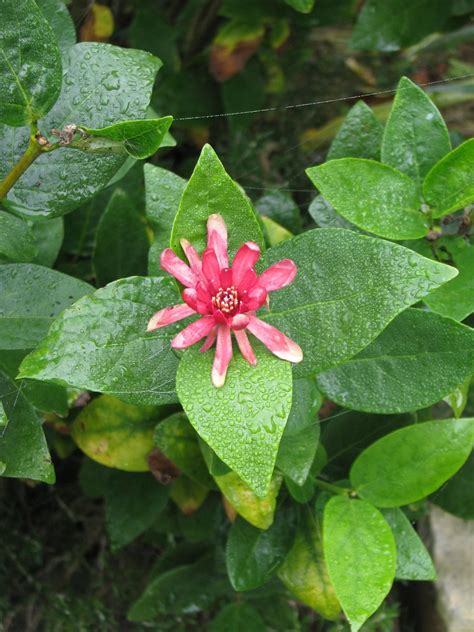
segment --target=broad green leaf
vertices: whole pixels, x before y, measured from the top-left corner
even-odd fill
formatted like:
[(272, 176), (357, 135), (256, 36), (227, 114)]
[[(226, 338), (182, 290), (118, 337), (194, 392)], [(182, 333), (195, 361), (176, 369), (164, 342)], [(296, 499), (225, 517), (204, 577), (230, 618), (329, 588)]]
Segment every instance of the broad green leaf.
[(345, 218), (357, 226), (374, 234), (390, 239), (415, 239), (423, 237), (427, 234), (429, 225), (426, 217), (420, 210), (421, 205), (416, 186), (411, 178), (391, 167), (375, 161), (356, 158), (341, 158), (307, 169), (306, 172), (313, 183), (334, 208)]
[(168, 496), (167, 489), (156, 481), (151, 474), (147, 474), (112, 471), (107, 478), (104, 491), (105, 501), (106, 524), (112, 550), (115, 551), (131, 542), (148, 529), (157, 521), (161, 512), (166, 505)]
[(440, 314), (454, 319), (460, 321), (464, 319), (474, 312), (474, 246), (469, 246), (455, 256), (455, 260), (456, 266), (459, 272), (458, 276), (442, 287), (430, 293), (424, 301), (432, 310)]
[(339, 159), (348, 157), (380, 160), (380, 156), (383, 128), (373, 111), (364, 101), (358, 101), (349, 111), (342, 125), (338, 131), (331, 145), (327, 155), (327, 160)]
[(80, 297), (91, 292), (93, 288), (87, 283), (41, 266), (30, 264), (7, 264), (0, 267), (0, 347), (4, 349), (32, 349), (46, 334), (55, 317), (63, 310)]
[(175, 374), (178, 362), (168, 343), (182, 323), (150, 334), (146, 332), (147, 323), (155, 311), (177, 302), (176, 287), (171, 279), (133, 277), (117, 281), (78, 301), (57, 318), (46, 337), (35, 351), (25, 358), (21, 366), (20, 377), (28, 377), (110, 394), (139, 405), (151, 405), (175, 402)]
[(233, 469), (257, 494), (263, 496), (267, 493), (275, 463), (279, 445), (291, 407), (292, 391), (292, 377), (290, 364), (277, 358), (260, 345), (256, 345), (257, 366), (253, 367), (243, 359), (240, 353), (236, 353), (231, 361), (224, 386), (220, 388), (214, 387), (211, 381), (211, 369), (215, 350), (202, 353), (196, 348), (187, 349), (179, 364), (176, 383), (179, 399), (191, 423), (201, 437), (229, 467)]
[(158, 276), (160, 269), (159, 260), (161, 252), (169, 245), (173, 222), (179, 207), (180, 200), (186, 185), (186, 180), (168, 170), (147, 163), (144, 167), (146, 200), (146, 213), (155, 230), (155, 239), (149, 251), (149, 274)]
[(155, 119), (129, 120), (122, 121), (106, 127), (94, 129), (80, 125), (80, 129), (86, 134), (84, 136), (72, 144), (83, 152), (120, 152), (124, 151), (134, 158), (143, 159), (150, 157), (158, 151), (172, 122), (172, 116)]
[[(191, 513), (187, 513), (182, 511), (177, 515), (177, 520), (179, 532), (188, 543), (209, 543), (214, 544), (219, 536), (223, 525), (224, 511), (222, 500), (217, 494), (207, 494), (205, 500), (202, 505)], [(164, 529), (169, 532), (172, 529)], [(192, 483), (196, 486), (198, 484)]]
[(44, 16), (49, 23), (52, 29), (58, 45), (63, 54), (72, 46), (76, 43), (76, 35), (74, 23), (64, 0), (35, 0)]
[(202, 454), (209, 472), (213, 476), (218, 476), (229, 473), (231, 470), (201, 438), (199, 438), (199, 443)]
[(352, 632), (357, 632), (368, 618), (376, 611), (390, 590), (395, 576), (396, 562), (396, 550), (394, 538), (391, 530), (380, 511), (363, 500), (351, 499), (346, 496), (335, 496), (326, 504), (324, 512), (323, 535), (324, 554), (330, 577), (337, 597), (351, 625)]
[(229, 593), (228, 581), (216, 558), (215, 554), (208, 554), (192, 564), (179, 565), (158, 575), (150, 581), (143, 593), (131, 607), (127, 615), (128, 621), (147, 621), (155, 618), (159, 615), (177, 615), (191, 612), (208, 611), (213, 603), (220, 597)]
[(326, 199), (321, 195), (317, 195), (308, 207), (308, 212), (316, 223), (321, 228), (342, 228), (355, 231), (361, 233), (366, 233), (342, 217)]
[[(146, 114), (155, 75), (161, 64), (156, 58), (145, 52), (96, 43), (81, 43), (70, 48), (64, 60), (64, 80), (61, 94), (56, 104), (46, 117), (40, 121), (40, 130), (54, 142), (55, 138), (49, 135), (53, 128), (61, 129), (65, 124), (74, 123), (96, 128), (112, 125), (124, 119), (143, 118)], [(64, 147), (55, 151), (41, 155), (16, 184), (3, 201), (4, 205), (17, 213), (35, 217), (53, 217), (67, 213), (93, 197), (99, 190), (105, 187), (127, 159), (127, 154), (86, 154), (72, 148)], [(7, 158), (0, 165), (0, 177), (4, 176), (17, 161), (28, 143), (29, 129), (25, 128), (14, 130), (0, 124), (0, 149)]]
[(300, 522), (293, 545), (285, 560), (278, 570), (278, 576), (291, 593), (300, 601), (322, 615), (326, 619), (334, 620), (338, 618), (340, 613), (340, 606), (330, 579), (324, 556), (322, 538), (322, 527), (318, 516), (307, 511)]
[(442, 28), (450, 14), (450, 3), (445, 0), (419, 0), (415, 2), (406, 2), (406, 0), (367, 0), (360, 11), (358, 19), (352, 34), (352, 46), (357, 49), (382, 51), (387, 52), (398, 50), (414, 44), (429, 34)]
[(108, 204), (98, 224), (93, 255), (93, 263), (97, 285), (101, 286), (118, 279), (135, 275), (145, 275), (147, 271), (147, 263), (149, 244), (145, 218), (141, 216), (126, 192), (117, 187), (112, 195)]
[(258, 587), (266, 583), (272, 576), (286, 557), (293, 541), (294, 535), (294, 526), (291, 513), (280, 508), (276, 514), (273, 524), (266, 530), (261, 530), (238, 518), (229, 531), (226, 548), (226, 564), (230, 581), (235, 591), (247, 591)]
[(396, 413), (421, 409), (439, 401), (474, 372), (474, 330), (436, 314), (416, 309), (407, 309), (391, 322), (378, 338), (356, 356), (332, 369), (318, 375), (318, 386), (331, 400), (350, 409), (378, 413)]
[(440, 112), (425, 92), (407, 77), (402, 77), (399, 82), (393, 105), (384, 132), (382, 148), (382, 161), (411, 177), (420, 185), (431, 167), (450, 151), (451, 143), (446, 125)]
[(315, 0), (285, 0), (285, 2), (297, 11), (306, 14), (311, 12), (315, 4)]
[(240, 632), (245, 629), (248, 632), (261, 632), (265, 629), (265, 624), (257, 610), (252, 605), (245, 603), (231, 603), (226, 605), (219, 611), (214, 619), (210, 623), (208, 627), (208, 632)]
[(154, 435), (154, 443), (180, 470), (189, 477), (207, 488), (214, 487), (213, 481), (209, 474), (198, 443), (198, 436), (183, 413), (175, 413), (157, 425)]
[(37, 248), (34, 235), (31, 229), (25, 221), (10, 214), (0, 210), (0, 263), (9, 262), (25, 263), (33, 260), (37, 254)]
[(290, 286), (272, 294), (270, 302), (271, 313), (261, 316), (301, 345), (304, 355), (303, 362), (295, 367), (295, 375), (299, 377), (323, 371), (352, 357), (377, 337), (394, 317), (410, 305), (416, 303), (433, 289), (454, 277), (457, 273), (452, 267), (432, 261), (398, 245), (341, 229), (316, 229), (304, 233), (267, 251), (261, 263), (260, 270), (283, 258), (290, 258), (297, 264), (299, 272)]
[(210, 488), (201, 485), (194, 480), (186, 476), (182, 475), (180, 477), (173, 481), (170, 486), (170, 497), (180, 509), (183, 514), (188, 515), (192, 514), (200, 508), (206, 499)]
[(262, 216), (262, 225), (265, 238), (266, 244), (270, 247), (287, 240), (292, 238), (293, 234), (285, 228), (273, 220), (266, 216)]
[(321, 396), (312, 377), (303, 379), (294, 380), (291, 410), (282, 436), (276, 462), (276, 466), (287, 476), (298, 485), (303, 485), (307, 478), (317, 450), (320, 431), (317, 413), (321, 404)]
[(467, 459), (471, 451), (474, 438), (474, 419), (452, 419), (439, 421), (429, 421), (399, 429), (380, 439), (363, 451), (353, 464), (350, 474), (351, 483), (361, 497), (381, 507), (396, 507), (418, 501), (432, 493), (457, 472)]
[(302, 221), (300, 209), (292, 198), (290, 194), (278, 189), (268, 189), (255, 203), (255, 207), (260, 215), (271, 219), (292, 233), (298, 233), (302, 231)]
[(154, 446), (153, 439), (154, 429), (163, 413), (158, 408), (147, 406), (137, 406), (125, 403), (108, 395), (102, 395), (94, 400), (81, 411), (72, 424), (72, 437), (81, 450), (92, 459), (103, 465), (130, 472), (143, 472), (149, 469), (147, 458)]
[(4, 372), (0, 370), (0, 400), (2, 404), (3, 420), (8, 419), (8, 426), (2, 428), (0, 439), (0, 450), (1, 476), (31, 479), (53, 484), (55, 481), (55, 474), (40, 421), (31, 405), (22, 393), (21, 386), (11, 380)]
[(32, 262), (47, 267), (52, 267), (57, 259), (64, 237), (64, 223), (63, 218), (55, 218), (47, 221), (37, 222), (31, 222), (30, 227), (32, 231), (36, 246), (37, 253)]
[(281, 475), (275, 474), (272, 479), (266, 496), (257, 496), (253, 492), (233, 471), (229, 473), (214, 477), (218, 486), (225, 497), (239, 515), (252, 525), (260, 529), (267, 529), (272, 525), (276, 508), (276, 502), (282, 480)]
[(396, 578), (406, 580), (432, 581), (436, 579), (436, 573), (431, 558), (422, 541), (410, 523), (403, 511), (398, 508), (392, 508), (390, 509), (384, 509), (382, 513), (391, 528), (395, 539), (397, 555), (396, 566)]
[(472, 177), (474, 166), (474, 138), (466, 141), (448, 154), (432, 167), (425, 179), (423, 185), (423, 195), (427, 203), (433, 207), (433, 217), (438, 218), (462, 208), (474, 202), (474, 184)]
[(114, 471), (110, 468), (101, 465), (95, 461), (86, 457), (82, 461), (79, 472), (78, 480), (81, 490), (86, 497), (93, 498), (98, 498), (105, 497), (108, 479)]
[(255, 241), (263, 250), (264, 241), (258, 220), (249, 200), (243, 191), (230, 177), (226, 172), (219, 158), (210, 145), (205, 145), (191, 177), (184, 191), (174, 223), (171, 236), (171, 246), (181, 257), (183, 253), (180, 244), (180, 239), (184, 238), (191, 242), (198, 251), (205, 250), (207, 230), (206, 225), (208, 216), (216, 212), (222, 215), (227, 225), (229, 236), (229, 252), (233, 255), (240, 246), (246, 241)]
[(55, 40), (54, 34), (46, 18), (33, 0), (3, 0), (0, 28), (0, 121), (11, 126), (19, 127), (38, 120), (51, 109), (58, 97), (61, 88), (62, 72), (60, 52)]
[(429, 500), (446, 511), (466, 520), (470, 520), (474, 519), (474, 496), (473, 492), (474, 469), (474, 452), (471, 453), (466, 462), (450, 480), (431, 496)]

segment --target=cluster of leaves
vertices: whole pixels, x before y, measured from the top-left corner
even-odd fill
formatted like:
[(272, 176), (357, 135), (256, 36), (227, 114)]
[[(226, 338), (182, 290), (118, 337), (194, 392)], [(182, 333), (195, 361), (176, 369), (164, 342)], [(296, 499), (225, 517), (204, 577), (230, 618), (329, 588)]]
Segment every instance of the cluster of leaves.
[[(165, 533), (162, 553), (151, 571), (146, 588), (128, 611), (131, 622), (218, 607), (209, 629), (293, 629), (298, 626), (288, 593), (329, 620), (339, 620), (343, 611), (356, 632), (380, 606), (396, 580), (428, 580), (436, 576), (430, 557), (408, 518), (411, 506), (428, 498), (463, 518), (474, 518), (469, 488), (474, 420), (463, 415), (473, 372), (474, 336), (468, 320), (474, 310), (473, 249), (470, 240), (474, 139), (454, 148), (442, 116), (421, 88), (402, 78), (385, 129), (363, 101), (353, 106), (331, 146), (327, 162), (306, 172), (320, 192), (308, 210), (318, 227), (305, 230), (296, 209), (274, 209), (271, 197), (257, 214), (243, 190), (231, 179), (214, 150), (206, 144), (188, 181), (157, 165), (135, 163), (174, 141), (167, 133), (172, 117), (147, 118), (154, 79), (161, 62), (149, 53), (102, 44), (75, 44), (72, 24), (61, 0), (6, 2), (0, 27), (0, 47), (5, 61), (0, 78), (0, 226), (0, 468), (3, 476), (54, 483), (50, 448), (62, 459), (77, 447), (86, 454), (79, 477), (85, 495), (103, 499), (111, 547), (117, 551), (143, 534)], [(209, 379), (213, 353), (190, 349), (179, 355), (169, 347), (177, 326), (146, 334), (147, 321), (156, 310), (179, 302), (179, 287), (157, 267), (158, 253), (169, 244), (181, 257), (180, 238), (189, 239), (199, 251), (204, 247), (207, 217), (219, 212), (228, 224), (231, 255), (246, 240), (257, 242), (263, 253), (260, 270), (285, 257), (294, 260), (300, 270), (294, 283), (275, 294), (261, 317), (301, 344), (305, 360), (294, 368), (256, 346), (257, 367), (250, 367), (236, 352), (224, 387), (216, 390)], [(60, 271), (53, 268), (60, 249), (67, 255), (89, 254), (86, 272), (67, 259)], [(146, 216), (136, 211), (134, 193), (145, 183)], [(87, 220), (107, 205), (90, 244)], [(378, 15), (379, 2), (368, 2), (358, 21)], [(82, 232), (71, 222), (63, 240), (63, 216), (73, 211)], [(287, 2), (307, 11), (312, 3)], [(445, 398), (452, 418), (437, 404)]]

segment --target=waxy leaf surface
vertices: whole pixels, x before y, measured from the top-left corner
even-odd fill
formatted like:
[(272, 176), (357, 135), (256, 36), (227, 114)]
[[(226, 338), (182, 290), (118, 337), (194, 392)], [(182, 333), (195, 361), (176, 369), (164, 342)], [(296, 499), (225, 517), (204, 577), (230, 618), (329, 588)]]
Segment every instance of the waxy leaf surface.
[(202, 353), (196, 348), (187, 349), (180, 362), (177, 377), (177, 389), (180, 401), (191, 423), (202, 438), (228, 466), (232, 468), (258, 495), (265, 495), (269, 486), (280, 442), (291, 407), (292, 391), (292, 374), (290, 364), (275, 357), (260, 345), (256, 346), (257, 367), (250, 366), (237, 351), (230, 364), (224, 386), (216, 389), (211, 382), (211, 369), (215, 350)]
[(381, 507), (397, 507), (418, 501), (432, 493), (457, 472), (467, 459), (471, 451), (474, 438), (474, 419), (450, 419), (437, 421), (429, 421), (399, 429), (383, 437), (364, 450), (355, 461), (350, 472), (351, 483), (361, 497)]
[(302, 376), (317, 373), (336, 365), (353, 356), (376, 338), (396, 315), (440, 285), (448, 281), (456, 275), (456, 270), (449, 266), (432, 261), (398, 245), (342, 229), (316, 229), (304, 233), (267, 251), (261, 263), (260, 271), (282, 258), (290, 258), (297, 264), (299, 272), (291, 285), (272, 294), (270, 301), (270, 313), (260, 316), (282, 331), (301, 346), (304, 354), (303, 362), (295, 367), (295, 375)]
[(358, 101), (349, 111), (342, 125), (338, 131), (331, 145), (327, 155), (327, 160), (330, 160), (349, 157), (379, 160), (382, 140), (383, 128), (381, 124), (375, 116), (371, 108), (363, 101)]
[(471, 329), (436, 314), (416, 309), (408, 309), (391, 322), (381, 335), (360, 353), (345, 363), (318, 375), (318, 387), (334, 402), (354, 410), (378, 413), (394, 413), (418, 410), (435, 403), (447, 395), (474, 372), (474, 333)]
[(396, 561), (396, 548), (392, 531), (379, 510), (363, 500), (351, 499), (346, 496), (334, 496), (326, 505), (324, 512), (323, 535), (324, 553), (329, 573), (337, 596), (345, 613), (351, 624), (351, 631), (357, 632), (363, 624), (378, 608), (388, 593), (395, 577)]
[(385, 238), (397, 240), (422, 238), (428, 233), (428, 221), (420, 209), (421, 204), (416, 185), (412, 179), (396, 169), (375, 161), (356, 158), (342, 158), (306, 170), (308, 176), (321, 193), (342, 216), (360, 228)]
[(0, 263), (9, 262), (25, 263), (33, 260), (38, 253), (33, 232), (25, 221), (8, 213), (0, 210)]
[(177, 330), (177, 325), (151, 333), (146, 332), (147, 323), (155, 311), (176, 302), (177, 296), (175, 285), (171, 279), (133, 277), (114, 282), (79, 301), (62, 313), (52, 326), (47, 336), (35, 351), (24, 359), (21, 368), (21, 376), (69, 385), (89, 390), (112, 394), (126, 401), (140, 405), (151, 405), (175, 402), (175, 374), (178, 361), (170, 346), (170, 340)]

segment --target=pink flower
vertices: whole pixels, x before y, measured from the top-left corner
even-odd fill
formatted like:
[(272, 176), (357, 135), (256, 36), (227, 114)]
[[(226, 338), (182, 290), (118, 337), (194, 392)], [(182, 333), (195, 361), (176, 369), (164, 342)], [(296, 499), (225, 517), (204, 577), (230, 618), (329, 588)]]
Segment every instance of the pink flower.
[(172, 348), (184, 349), (205, 338), (201, 351), (208, 351), (216, 341), (216, 349), (212, 371), (212, 381), (215, 387), (223, 387), (228, 366), (233, 354), (231, 336), (233, 332), (242, 355), (254, 367), (257, 361), (246, 332), (251, 333), (279, 358), (296, 363), (300, 362), (303, 357), (301, 348), (281, 332), (256, 316), (256, 311), (268, 302), (268, 293), (283, 288), (292, 282), (298, 269), (292, 260), (286, 259), (275, 263), (258, 277), (254, 267), (260, 255), (259, 246), (253, 242), (245, 242), (236, 253), (231, 267), (229, 267), (227, 248), (227, 229), (222, 216), (215, 214), (209, 217), (207, 223), (208, 243), (201, 259), (192, 245), (185, 238), (180, 241), (189, 263), (189, 267), (169, 247), (163, 251), (160, 259), (161, 267), (175, 277), (185, 288), (182, 293), (184, 303), (162, 309), (151, 318), (146, 331), (158, 329), (197, 313), (203, 316), (187, 326), (175, 336), (171, 343)]

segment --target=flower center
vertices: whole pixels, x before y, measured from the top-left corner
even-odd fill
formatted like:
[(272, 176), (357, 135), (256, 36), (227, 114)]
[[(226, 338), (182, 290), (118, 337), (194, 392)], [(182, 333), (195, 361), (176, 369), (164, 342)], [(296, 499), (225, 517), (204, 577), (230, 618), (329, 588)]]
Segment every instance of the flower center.
[(221, 288), (220, 287), (216, 295), (212, 298), (212, 302), (215, 308), (220, 310), (225, 314), (229, 314), (237, 310), (240, 303), (237, 290), (232, 286), (225, 289)]

